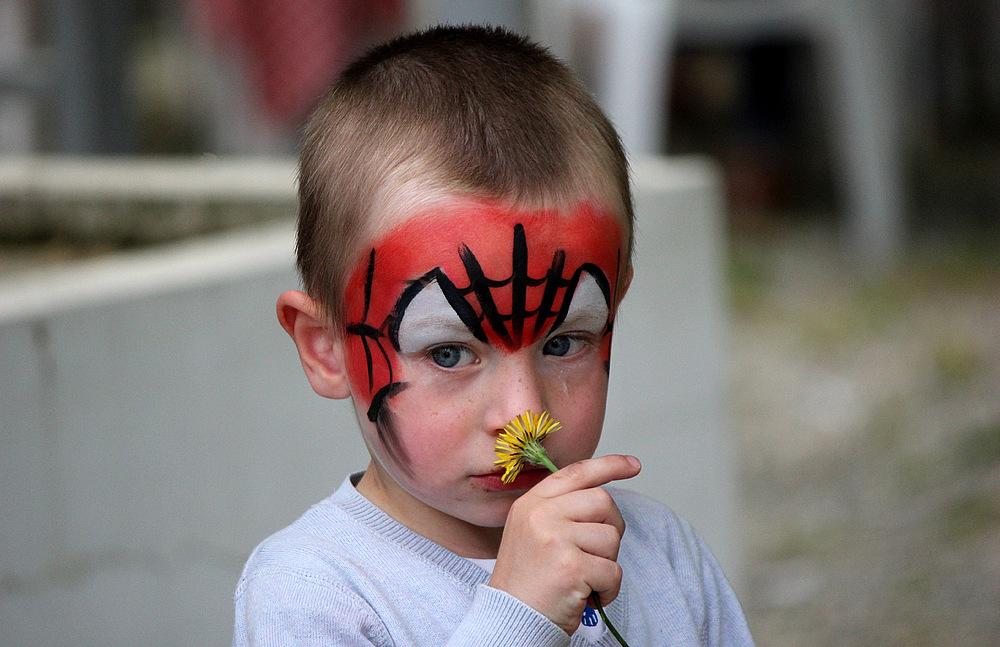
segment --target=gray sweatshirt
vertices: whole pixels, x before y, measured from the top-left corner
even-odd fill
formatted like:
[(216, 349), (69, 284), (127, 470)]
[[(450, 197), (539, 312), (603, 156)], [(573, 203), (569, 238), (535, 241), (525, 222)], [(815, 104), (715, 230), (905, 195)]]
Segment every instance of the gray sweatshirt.
[[(314, 506), (292, 524), (264, 541), (251, 555), (236, 589), (234, 647), (283, 645), (394, 646), (519, 646), (618, 645), (608, 630), (594, 644), (578, 632), (572, 638), (545, 617), (507, 593), (488, 587), (489, 574), (484, 568), (405, 528), (363, 497), (354, 487), (361, 473), (350, 476), (332, 496)], [(749, 646), (753, 643), (739, 603), (710, 551), (688, 523), (658, 503), (627, 490), (609, 488), (628, 526), (618, 556), (625, 575), (618, 598), (604, 609), (631, 647), (676, 646)]]

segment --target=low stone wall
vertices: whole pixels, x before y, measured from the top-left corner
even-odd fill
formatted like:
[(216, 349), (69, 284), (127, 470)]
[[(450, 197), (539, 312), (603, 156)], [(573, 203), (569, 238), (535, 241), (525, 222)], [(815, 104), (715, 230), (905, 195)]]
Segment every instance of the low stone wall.
[(295, 215), (294, 162), (284, 159), (223, 159), (207, 157), (194, 160), (162, 158), (121, 158), (30, 158), (0, 159), (0, 240), (31, 240), (55, 237), (84, 245), (145, 245), (289, 217)]
[[(265, 225), (0, 278), (0, 594), (0, 634), (7, 645), (226, 645), (232, 624), (231, 596), (242, 564), (255, 544), (334, 490), (346, 474), (367, 464), (349, 403), (322, 400), (309, 389), (292, 346), (275, 321), (274, 302), (280, 291), (298, 285), (293, 268), (292, 220), (287, 218)], [(671, 505), (698, 526), (738, 584), (743, 559), (735, 526), (735, 497), (726, 396), (727, 329), (722, 300), (721, 216), (718, 179), (712, 167), (696, 160), (652, 160), (636, 164), (637, 250), (634, 282), (617, 319), (613, 368), (603, 452), (630, 452), (642, 458), (645, 470), (630, 485)], [(243, 187), (248, 193), (272, 185), (276, 201), (292, 202), (291, 164), (281, 163)], [(194, 173), (176, 187), (178, 203), (199, 192)], [(237, 185), (250, 176), (235, 167), (228, 176)]]

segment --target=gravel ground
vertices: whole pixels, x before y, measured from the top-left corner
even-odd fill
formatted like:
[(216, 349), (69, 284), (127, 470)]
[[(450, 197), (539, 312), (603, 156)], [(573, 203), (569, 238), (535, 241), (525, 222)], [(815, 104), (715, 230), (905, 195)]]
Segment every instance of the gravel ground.
[(759, 647), (903, 645), (1000, 646), (1000, 265), (996, 251), (976, 253), (965, 246), (930, 244), (910, 251), (896, 269), (877, 278), (861, 279), (848, 260), (835, 253), (834, 237), (820, 230), (802, 229), (769, 235), (766, 242), (743, 239), (734, 243), (730, 268), (734, 322), (736, 420), (742, 469), (744, 528), (749, 549), (749, 569), (743, 603)]

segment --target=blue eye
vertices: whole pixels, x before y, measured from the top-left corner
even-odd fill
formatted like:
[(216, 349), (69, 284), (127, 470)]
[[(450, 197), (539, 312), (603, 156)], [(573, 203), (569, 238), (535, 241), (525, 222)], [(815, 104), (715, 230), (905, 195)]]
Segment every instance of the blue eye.
[(565, 356), (578, 351), (582, 344), (581, 340), (570, 337), (566, 335), (558, 335), (547, 340), (542, 349), (543, 354), (555, 356)]
[(439, 366), (445, 368), (453, 368), (466, 365), (472, 363), (474, 357), (472, 353), (469, 349), (459, 345), (441, 345), (433, 348), (428, 351), (428, 355), (433, 362)]

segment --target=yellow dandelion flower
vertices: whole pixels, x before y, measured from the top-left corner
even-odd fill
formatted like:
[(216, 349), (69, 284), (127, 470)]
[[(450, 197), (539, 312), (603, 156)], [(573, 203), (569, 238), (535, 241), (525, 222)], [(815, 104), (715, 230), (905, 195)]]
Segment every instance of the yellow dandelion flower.
[(506, 468), (501, 480), (505, 483), (511, 483), (517, 476), (526, 462), (545, 467), (554, 472), (558, 469), (548, 457), (541, 443), (547, 436), (561, 427), (561, 423), (551, 418), (546, 411), (534, 417), (529, 409), (523, 414), (517, 416), (505, 426), (495, 443), (495, 452), (498, 458), (493, 464)]

